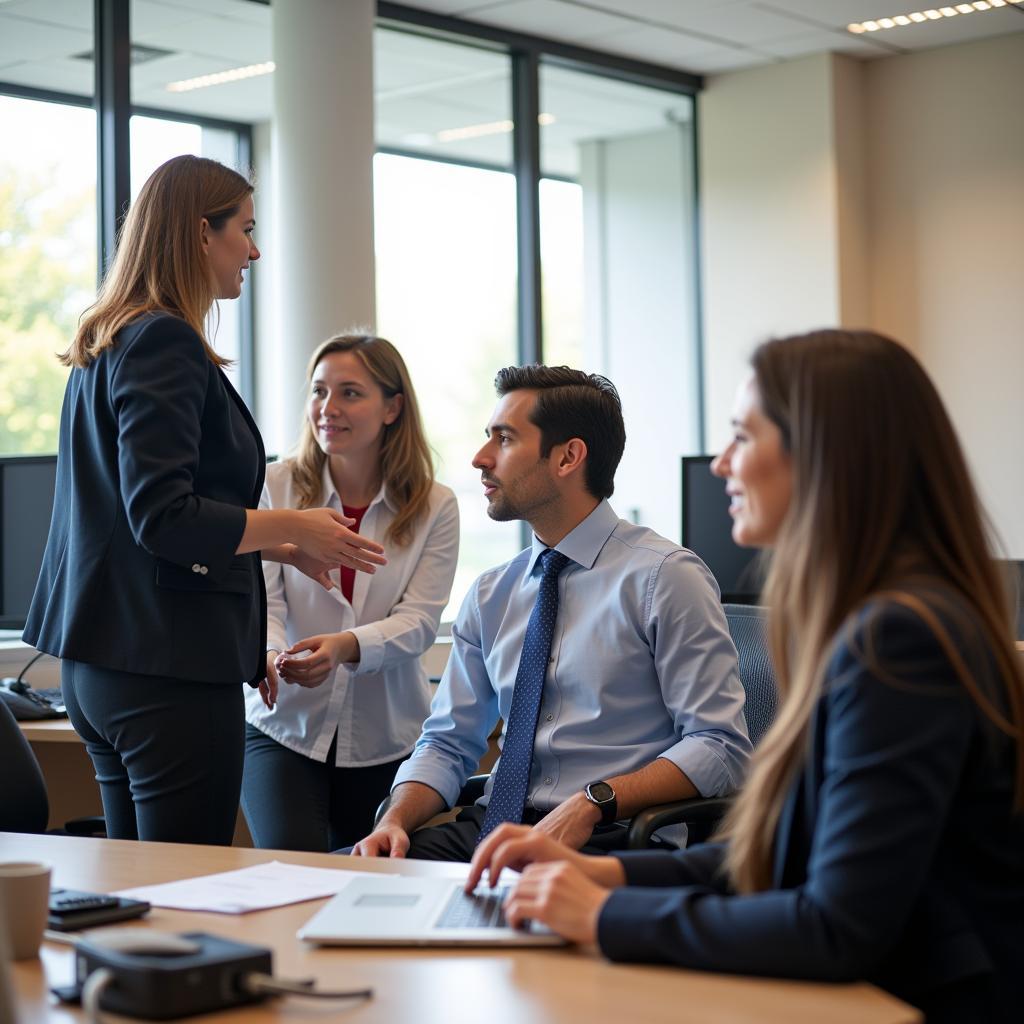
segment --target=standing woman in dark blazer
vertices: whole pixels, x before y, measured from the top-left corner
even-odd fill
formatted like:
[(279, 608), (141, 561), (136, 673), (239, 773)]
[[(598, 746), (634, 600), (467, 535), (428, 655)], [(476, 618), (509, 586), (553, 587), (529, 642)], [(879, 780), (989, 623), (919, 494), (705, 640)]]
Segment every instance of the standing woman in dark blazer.
[(957, 438), (935, 389), (914, 357), (897, 343), (867, 332), (825, 331), (766, 343), (753, 354), (753, 375), (740, 390), (733, 418), (734, 438), (713, 467), (727, 481), (736, 542), (775, 549), (764, 598), (771, 610), (770, 641), (781, 693), (778, 719), (755, 753), (750, 775), (718, 842), (675, 853), (649, 852), (590, 859), (514, 826), (495, 832), (479, 849), (470, 883), (485, 869), (529, 865), (507, 906), (511, 919), (536, 918), (573, 940), (594, 941), (614, 960), (674, 963), (688, 968), (835, 981), (868, 979), (925, 1010), (929, 1021), (1019, 1021), (1024, 999), (1024, 681), (1003, 584), (989, 550), (987, 529)]
[(56, 493), (49, 537), (24, 636), (27, 643), (62, 659), (62, 688), (71, 721), (85, 740), (101, 790), (109, 837), (228, 844), (232, 837), (240, 790), (244, 744), (243, 681), (255, 685), (265, 677), (265, 594), (260, 556), (292, 562), (328, 586), (328, 562), (366, 569), (383, 562), (380, 546), (346, 530), (344, 517), (328, 509), (257, 511), (266, 460), (259, 430), (222, 370), (226, 362), (207, 341), (204, 325), (215, 300), (239, 297), (244, 272), (260, 254), (251, 237), (255, 224), (251, 183), (235, 172), (210, 160), (182, 155), (163, 164), (145, 183), (127, 216), (112, 265), (62, 362), (71, 367), (61, 417)]

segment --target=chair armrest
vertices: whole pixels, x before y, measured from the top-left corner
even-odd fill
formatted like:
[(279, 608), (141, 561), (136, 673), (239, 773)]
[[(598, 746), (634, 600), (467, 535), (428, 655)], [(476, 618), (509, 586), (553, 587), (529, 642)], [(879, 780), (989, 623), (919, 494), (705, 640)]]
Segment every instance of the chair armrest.
[(649, 847), (651, 837), (657, 830), (670, 825), (684, 823), (691, 827), (695, 826), (702, 835), (710, 834), (729, 808), (732, 799), (724, 797), (696, 798), (652, 806), (637, 813), (630, 823), (626, 846), (627, 849), (644, 849)]
[(480, 774), (472, 776), (467, 779), (460, 792), (458, 799), (458, 806), (467, 806), (473, 804), (483, 795), (486, 784), (490, 777), (489, 774)]

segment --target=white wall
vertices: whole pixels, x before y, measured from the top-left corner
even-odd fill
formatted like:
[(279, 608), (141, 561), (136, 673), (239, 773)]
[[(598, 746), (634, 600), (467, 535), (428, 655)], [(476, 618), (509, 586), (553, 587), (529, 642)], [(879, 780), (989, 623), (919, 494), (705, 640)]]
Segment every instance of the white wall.
[(625, 454), (618, 471), (613, 505), (620, 516), (633, 518), (672, 539), (680, 536), (679, 457), (698, 451), (699, 387), (696, 353), (696, 282), (693, 252), (693, 153), (689, 125), (671, 125), (661, 130), (589, 143), (581, 147), (581, 183), (583, 187), (586, 292), (584, 364), (606, 374), (615, 384), (622, 398), (627, 437)]
[(704, 309), (705, 423), (709, 451), (718, 450), (728, 435), (729, 412), (737, 385), (746, 373), (747, 359), (754, 346), (767, 337), (836, 323), (840, 315), (840, 296), (833, 109), (831, 99), (831, 56), (824, 54), (785, 63), (709, 78), (699, 99), (701, 208), (703, 241), (702, 268)]
[(866, 67), (871, 310), (873, 326), (910, 344), (935, 379), (960, 434), (986, 504), (1012, 558), (1024, 557), (1024, 288), (1024, 32), (873, 62)]
[(712, 450), (725, 439), (732, 396), (753, 346), (768, 335), (839, 324), (872, 327), (904, 341), (919, 355), (944, 396), (975, 473), (981, 494), (1011, 557), (1024, 558), (1024, 459), (1017, 453), (1024, 430), (1024, 287), (1020, 275), (1024, 228), (1024, 32), (863, 63), (829, 54), (710, 78), (700, 102), (705, 343), (706, 430)]

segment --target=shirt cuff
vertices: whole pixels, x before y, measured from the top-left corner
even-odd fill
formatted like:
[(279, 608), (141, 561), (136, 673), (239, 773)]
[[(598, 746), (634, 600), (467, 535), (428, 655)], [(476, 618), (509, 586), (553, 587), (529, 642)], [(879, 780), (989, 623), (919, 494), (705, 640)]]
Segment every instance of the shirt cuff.
[(353, 674), (365, 674), (379, 671), (383, 664), (385, 639), (383, 632), (375, 622), (354, 627), (349, 630), (356, 638), (359, 644), (360, 654), (359, 662), (347, 666)]
[(396, 773), (392, 787), (392, 793), (398, 785), (407, 782), (418, 782), (428, 786), (436, 791), (444, 801), (447, 809), (456, 806), (461, 787), (461, 783), (446, 766), (440, 763), (427, 752), (419, 754), (415, 753), (401, 765)]
[(736, 786), (724, 757), (714, 742), (701, 735), (686, 735), (677, 743), (659, 756), (672, 763), (683, 772), (696, 788), (700, 796), (707, 797), (726, 795), (734, 791)]

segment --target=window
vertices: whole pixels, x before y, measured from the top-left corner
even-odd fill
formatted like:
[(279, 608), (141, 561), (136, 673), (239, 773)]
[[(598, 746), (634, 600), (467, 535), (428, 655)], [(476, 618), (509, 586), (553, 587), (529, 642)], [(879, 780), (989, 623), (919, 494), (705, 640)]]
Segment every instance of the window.
[(519, 529), (515, 523), (494, 523), (488, 518), (478, 472), (470, 466), (496, 399), (492, 384), (497, 369), (517, 362), (516, 291), (516, 190), (511, 168), (510, 70), (507, 56), (488, 51), (386, 30), (377, 30), (376, 74), (378, 154), (374, 166), (378, 330), (399, 348), (407, 362), (420, 401), (428, 438), (436, 453), (438, 479), (455, 490), (460, 504), (461, 544), (458, 571), (446, 620), (453, 618), (466, 591), (479, 573), (512, 557), (520, 546)]
[(80, 314), (94, 298), (96, 277), (96, 120), (91, 105), (93, 71), (91, 6), (84, 4), (77, 11), (56, 0), (0, 7), (0, 231), (0, 454), (46, 453), (56, 451), (60, 409), (68, 371), (54, 357), (70, 344)]
[(542, 108), (540, 201), (544, 354), (546, 363), (565, 363), (610, 376), (621, 394), (627, 431), (627, 448), (618, 472), (613, 504), (617, 512), (674, 539), (680, 537), (678, 457), (700, 449), (695, 246), (692, 97), (542, 62), (539, 101)]

